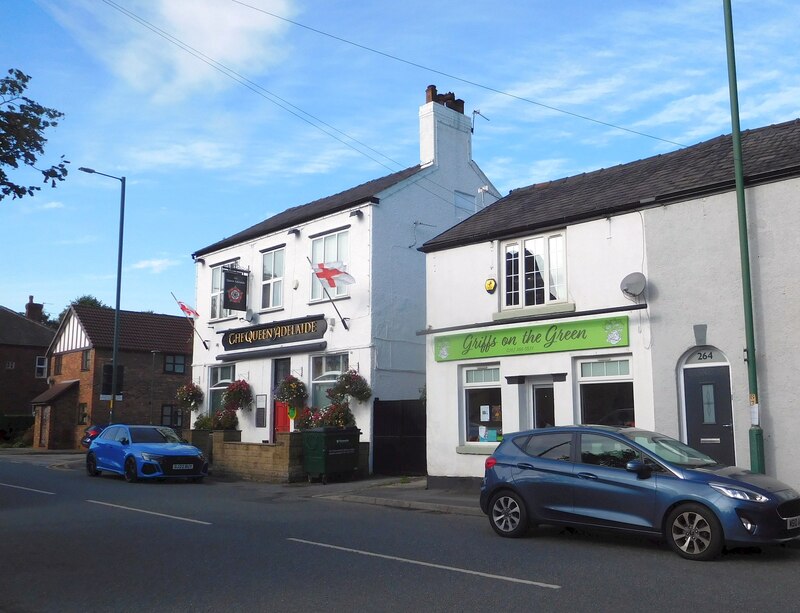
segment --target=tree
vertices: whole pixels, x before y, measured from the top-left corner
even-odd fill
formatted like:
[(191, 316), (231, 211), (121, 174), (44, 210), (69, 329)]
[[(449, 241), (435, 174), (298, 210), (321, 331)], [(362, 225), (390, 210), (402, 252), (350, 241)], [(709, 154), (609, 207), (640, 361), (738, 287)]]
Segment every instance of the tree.
[(56, 181), (63, 181), (68, 174), (66, 166), (69, 162), (61, 155), (61, 162), (46, 169), (36, 167), (38, 157), (44, 153), (44, 145), (47, 141), (42, 134), (47, 128), (56, 127), (63, 113), (43, 106), (23, 95), (31, 77), (16, 69), (10, 69), (7, 76), (0, 80), (0, 201), (8, 195), (15, 199), (33, 195), (41, 187), (20, 185), (9, 179), (6, 169), (18, 169), (20, 163), (26, 165), (42, 174), (44, 183), (50, 183), (52, 187), (56, 187)]
[(58, 317), (58, 324), (61, 322), (71, 306), (76, 305), (85, 305), (106, 308), (111, 308), (92, 295), (83, 295), (71, 301), (69, 305), (62, 310)]

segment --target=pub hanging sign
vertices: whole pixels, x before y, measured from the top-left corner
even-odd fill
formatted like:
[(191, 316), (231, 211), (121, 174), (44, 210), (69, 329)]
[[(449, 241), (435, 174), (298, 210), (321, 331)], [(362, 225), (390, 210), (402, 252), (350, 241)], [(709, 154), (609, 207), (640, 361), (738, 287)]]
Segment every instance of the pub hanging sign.
[(222, 337), (222, 344), (226, 350), (235, 350), (320, 339), (324, 336), (327, 329), (327, 321), (323, 315), (273, 322), (268, 324), (225, 331)]
[(247, 285), (248, 277), (246, 273), (233, 270), (224, 270), (224, 277), (223, 308), (228, 310), (243, 311), (247, 311)]

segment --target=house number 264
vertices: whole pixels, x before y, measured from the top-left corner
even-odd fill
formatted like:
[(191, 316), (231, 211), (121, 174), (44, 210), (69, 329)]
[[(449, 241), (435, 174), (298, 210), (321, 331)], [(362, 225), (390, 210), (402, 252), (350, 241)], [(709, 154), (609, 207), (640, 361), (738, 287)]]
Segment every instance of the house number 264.
[(697, 357), (698, 361), (702, 361), (709, 360), (713, 359), (713, 352), (709, 351), (708, 352), (704, 351), (700, 351), (702, 352), (697, 352)]

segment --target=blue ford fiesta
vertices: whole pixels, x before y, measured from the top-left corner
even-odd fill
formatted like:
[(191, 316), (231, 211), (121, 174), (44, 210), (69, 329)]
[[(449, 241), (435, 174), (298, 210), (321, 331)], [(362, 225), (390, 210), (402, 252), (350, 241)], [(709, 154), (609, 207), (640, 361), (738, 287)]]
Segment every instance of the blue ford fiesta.
[(485, 473), (480, 496), (480, 505), (495, 532), (504, 537), (520, 537), (540, 523), (606, 529), (661, 536), (678, 555), (691, 560), (709, 560), (718, 556), (725, 546), (753, 546), (777, 544), (800, 538), (800, 494), (789, 486), (773, 478), (736, 467), (720, 465), (710, 457), (668, 436), (631, 427), (597, 426), (562, 426), (503, 435), (503, 440), (485, 463)]
[(208, 464), (200, 449), (186, 443), (169, 427), (146, 425), (132, 425), (114, 424), (103, 430), (91, 443), (86, 459), (86, 468), (89, 476), (98, 476), (103, 470), (123, 475), (126, 481), (134, 482), (140, 479), (188, 478), (199, 483), (208, 473)]

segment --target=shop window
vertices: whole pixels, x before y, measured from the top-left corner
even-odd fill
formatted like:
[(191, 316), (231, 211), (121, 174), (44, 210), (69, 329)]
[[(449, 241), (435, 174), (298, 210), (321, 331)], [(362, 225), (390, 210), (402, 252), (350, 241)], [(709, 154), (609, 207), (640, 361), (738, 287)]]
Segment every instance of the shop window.
[(215, 319), (230, 317), (233, 313), (228, 309), (223, 308), (224, 284), (223, 265), (212, 267), (211, 301), (210, 318)]
[(182, 355), (164, 355), (164, 373), (184, 374), (186, 371), (186, 356)]
[(562, 302), (566, 300), (566, 262), (565, 237), (563, 233), (555, 233), (509, 242), (504, 245), (503, 308), (508, 309), (542, 305), (554, 302)]
[(629, 359), (611, 359), (609, 360), (586, 361), (579, 364), (579, 375), (581, 414), (580, 418), (582, 424), (593, 424), (623, 426), (635, 426), (633, 384)]
[(342, 353), (340, 354), (332, 354), (312, 357), (312, 377), (310, 401), (311, 406), (318, 408), (328, 406), (330, 402), (325, 392), (333, 386), (340, 375), (348, 370), (348, 353)]
[(209, 411), (211, 415), (222, 408), (222, 396), (229, 384), (232, 383), (235, 377), (235, 365), (218, 366), (211, 367), (210, 372), (210, 391), (209, 396), (210, 398)]
[[(326, 263), (328, 264), (336, 262), (345, 267), (349, 259), (349, 230), (343, 230), (313, 239), (312, 244), (312, 264)], [(322, 281), (312, 272), (312, 301), (326, 299), (325, 288), (331, 297), (336, 297), (348, 295), (347, 284), (336, 284), (336, 287), (323, 287)]]
[(502, 440), (502, 409), (499, 367), (482, 367), (464, 369), (464, 406), (466, 441), (471, 443), (482, 442), (497, 442)]
[(262, 288), (261, 309), (267, 309), (277, 308), (282, 307), (284, 267), (284, 249), (278, 248), (262, 254)]
[(35, 363), (35, 378), (47, 378), (47, 360), (46, 356), (37, 356)]

